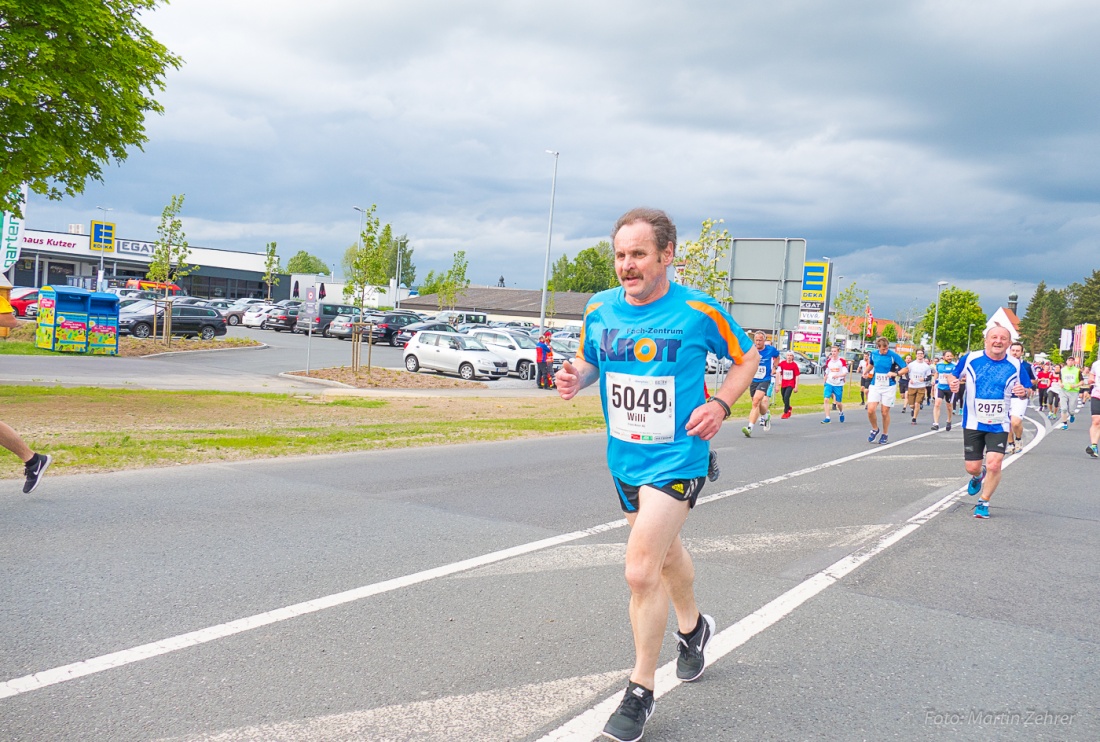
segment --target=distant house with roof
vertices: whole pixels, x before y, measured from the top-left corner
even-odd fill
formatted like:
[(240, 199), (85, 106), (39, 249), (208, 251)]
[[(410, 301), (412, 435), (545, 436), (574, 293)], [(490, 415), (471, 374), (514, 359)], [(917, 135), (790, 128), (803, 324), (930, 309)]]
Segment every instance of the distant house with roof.
[(1020, 321), (1012, 308), (1000, 307), (987, 319), (986, 330), (995, 326), (1002, 326), (1010, 331), (1012, 341), (1018, 340), (1020, 336)]

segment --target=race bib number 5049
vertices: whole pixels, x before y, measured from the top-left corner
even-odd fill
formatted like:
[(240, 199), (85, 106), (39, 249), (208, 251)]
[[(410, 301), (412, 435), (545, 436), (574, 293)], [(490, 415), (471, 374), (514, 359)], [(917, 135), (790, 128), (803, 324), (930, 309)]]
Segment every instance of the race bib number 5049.
[(651, 377), (609, 372), (606, 376), (608, 423), (610, 435), (624, 441), (643, 444), (666, 443), (675, 440), (675, 376)]

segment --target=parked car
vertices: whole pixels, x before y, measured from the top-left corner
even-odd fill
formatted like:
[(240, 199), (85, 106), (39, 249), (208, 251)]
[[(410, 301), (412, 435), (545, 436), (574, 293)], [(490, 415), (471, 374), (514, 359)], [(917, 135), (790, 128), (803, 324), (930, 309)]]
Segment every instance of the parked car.
[(455, 325), (467, 323), (486, 325), (488, 324), (488, 318), (484, 313), (476, 312), (452, 311), (449, 310), (438, 313), (434, 320)]
[(36, 318), (38, 309), (38, 302), (33, 302), (27, 305), (26, 310), (25, 317), (30, 318)]
[(706, 369), (707, 373), (717, 373), (720, 369), (723, 373), (728, 372), (732, 365), (732, 360), (725, 357), (719, 360), (716, 354), (712, 352), (708, 352), (706, 362)]
[(405, 347), (404, 361), (407, 371), (416, 372), (422, 368), (447, 373), (456, 373), (463, 379), (470, 380), (480, 377), (492, 379), (502, 378), (508, 374), (508, 364), (506, 360), (488, 350), (477, 338), (453, 332), (422, 331), (413, 336)]
[(429, 321), (427, 322), (417, 322), (407, 325), (397, 333), (397, 345), (403, 347), (408, 343), (412, 336), (421, 331), (433, 331), (451, 333), (457, 333), (460, 331), (445, 322)]
[(278, 332), (285, 330), (293, 332), (297, 323), (299, 307), (276, 307), (267, 315), (266, 320), (267, 328)]
[(401, 329), (410, 324), (421, 322), (417, 314), (403, 312), (389, 312), (382, 316), (374, 326), (372, 336), (374, 344), (388, 342), (395, 347), (399, 347), (397, 336)]
[(272, 305), (252, 305), (242, 316), (241, 325), (247, 327), (257, 327), (261, 329), (267, 329), (266, 324), (266, 319), (268, 314), (276, 308)]
[(324, 337), (329, 337), (328, 331), (331, 323), (341, 314), (347, 315), (357, 318), (361, 315), (358, 307), (348, 305), (323, 303), (318, 305), (318, 317), (311, 319), (300, 315), (296, 332), (320, 334)]
[[(812, 360), (800, 352), (793, 352), (795, 362), (799, 367), (800, 374), (814, 374), (817, 370), (817, 364)], [(785, 352), (780, 356), (785, 358)]]
[(235, 326), (240, 324), (244, 314), (253, 304), (262, 304), (264, 300), (258, 299), (239, 299), (232, 304), (228, 309), (223, 312), (229, 325)]
[(565, 360), (577, 357), (580, 351), (578, 341), (571, 339), (557, 339), (551, 338), (550, 344), (553, 351), (552, 371), (556, 374), (563, 364)]
[(509, 332), (502, 328), (492, 329), (472, 329), (468, 335), (478, 338), (488, 349), (504, 358), (508, 361), (510, 371), (516, 373), (522, 380), (534, 380), (537, 370), (536, 358), (537, 354), (537, 342), (522, 332)]
[(11, 290), (9, 302), (13, 309), (15, 316), (28, 316), (27, 309), (30, 304), (37, 303), (38, 297), (38, 288), (19, 287)]
[(353, 335), (353, 325), (356, 321), (355, 317), (349, 314), (342, 314), (336, 316), (328, 326), (327, 333), (327, 337), (335, 337), (344, 340), (350, 339)]
[[(227, 326), (225, 318), (214, 308), (182, 305), (172, 307), (172, 334), (187, 337), (198, 336), (205, 340), (226, 334)], [(149, 307), (148, 311), (120, 314), (119, 325), (119, 334), (129, 334), (139, 338), (149, 338), (152, 334), (154, 319), (153, 308)], [(163, 323), (165, 309), (162, 307), (156, 310), (156, 322), (159, 330)]]

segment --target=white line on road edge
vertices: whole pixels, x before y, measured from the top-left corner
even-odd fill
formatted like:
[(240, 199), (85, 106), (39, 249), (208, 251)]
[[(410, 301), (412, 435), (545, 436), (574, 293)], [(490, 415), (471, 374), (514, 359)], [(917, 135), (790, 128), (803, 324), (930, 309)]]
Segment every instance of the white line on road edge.
[[(581, 530), (523, 544), (404, 576), (322, 597), (108, 654), (13, 679), (0, 683), (0, 699), (6, 698), (205, 643), (264, 626), (432, 580), (570, 542), (626, 526), (625, 518)], [(877, 445), (865, 451), (718, 493), (699, 499), (698, 504), (711, 502), (842, 464), (931, 435), (938, 431), (931, 431), (883, 445)]]
[[(903, 525), (884, 535), (875, 543), (859, 549), (805, 580), (713, 637), (706, 650), (706, 664), (712, 664), (791, 613), (804, 603), (907, 536), (950, 507), (967, 488), (965, 486), (950, 493), (937, 502), (909, 518)], [(621, 699), (621, 693), (616, 693), (543, 737), (537, 742), (576, 742), (592, 740), (599, 735), (608, 717), (616, 710)], [(675, 661), (658, 668), (655, 678), (654, 697), (658, 698), (682, 684), (675, 676)], [(1007, 467), (1038, 444), (1046, 433), (1042, 426), (1037, 426), (1037, 435), (1021, 453), (1005, 460), (1003, 466)]]

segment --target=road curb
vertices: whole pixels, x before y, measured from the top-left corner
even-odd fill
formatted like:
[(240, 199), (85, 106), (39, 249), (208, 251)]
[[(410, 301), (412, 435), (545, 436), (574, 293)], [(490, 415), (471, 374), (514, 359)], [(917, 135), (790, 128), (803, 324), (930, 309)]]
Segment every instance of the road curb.
[(138, 356), (139, 359), (164, 357), (184, 354), (205, 353), (217, 353), (230, 351), (247, 350), (262, 350), (271, 347), (266, 344), (261, 344), (257, 346), (242, 346), (223, 348), (204, 349), (176, 351), (169, 351), (141, 356)]

